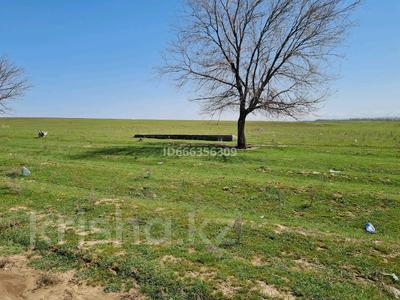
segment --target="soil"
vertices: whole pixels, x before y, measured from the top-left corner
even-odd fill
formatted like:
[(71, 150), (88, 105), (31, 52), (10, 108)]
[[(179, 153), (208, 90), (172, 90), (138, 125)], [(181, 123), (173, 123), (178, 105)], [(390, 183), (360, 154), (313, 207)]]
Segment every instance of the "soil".
[(18, 300), (22, 299), (37, 300), (103, 300), (130, 299), (145, 299), (138, 291), (133, 290), (128, 293), (105, 293), (101, 287), (94, 287), (78, 281), (74, 278), (74, 271), (70, 271), (63, 273), (50, 273), (39, 271), (29, 267), (27, 264), (28, 261), (26, 257), (22, 256), (13, 256), (4, 258), (0, 258), (0, 296), (2, 300)]

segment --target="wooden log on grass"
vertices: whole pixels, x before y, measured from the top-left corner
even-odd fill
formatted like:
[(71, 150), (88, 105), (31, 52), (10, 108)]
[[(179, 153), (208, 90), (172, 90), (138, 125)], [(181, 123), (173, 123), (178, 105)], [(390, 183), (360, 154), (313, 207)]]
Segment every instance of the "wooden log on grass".
[(183, 134), (137, 134), (133, 137), (143, 139), (143, 138), (162, 139), (166, 139), (187, 140), (197, 140), (214, 141), (227, 142), (236, 140), (234, 135), (205, 135)]

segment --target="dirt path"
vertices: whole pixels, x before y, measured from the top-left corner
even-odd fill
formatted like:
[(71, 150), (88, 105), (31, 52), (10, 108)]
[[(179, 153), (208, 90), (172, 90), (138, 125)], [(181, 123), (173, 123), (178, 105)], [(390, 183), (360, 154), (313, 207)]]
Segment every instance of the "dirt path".
[(105, 300), (128, 299), (146, 299), (136, 291), (132, 291), (127, 294), (115, 293), (104, 293), (101, 287), (94, 287), (78, 282), (74, 279), (74, 272), (70, 271), (65, 273), (47, 273), (38, 271), (27, 266), (27, 260), (25, 256), (11, 256), (13, 257), (0, 258), (0, 296), (2, 300), (18, 300), (22, 299), (37, 300)]

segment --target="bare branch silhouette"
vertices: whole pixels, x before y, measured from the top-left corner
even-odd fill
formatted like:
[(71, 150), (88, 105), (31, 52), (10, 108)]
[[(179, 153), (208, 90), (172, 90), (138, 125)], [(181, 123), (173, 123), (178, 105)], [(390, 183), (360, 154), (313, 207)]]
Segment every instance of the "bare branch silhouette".
[(312, 111), (325, 95), (325, 84), (330, 78), (326, 68), (329, 57), (335, 55), (334, 50), (342, 39), (351, 22), (349, 17), (354, 8), (359, 4), (359, 0), (187, 0), (183, 24), (178, 30), (176, 39), (167, 50), (165, 64), (161, 69), (162, 74), (171, 74), (180, 87), (192, 81), (198, 93), (197, 100), (202, 101), (204, 110), (213, 113), (234, 108), (238, 113), (238, 148), (246, 148), (245, 130), (246, 117), (250, 114), (261, 111), (269, 115), (277, 116), (282, 115), (294, 117)]
[(8, 101), (12, 100), (23, 95), (28, 86), (27, 80), (23, 77), (24, 73), (22, 69), (16, 66), (5, 57), (0, 57), (0, 114), (6, 112), (7, 108)]

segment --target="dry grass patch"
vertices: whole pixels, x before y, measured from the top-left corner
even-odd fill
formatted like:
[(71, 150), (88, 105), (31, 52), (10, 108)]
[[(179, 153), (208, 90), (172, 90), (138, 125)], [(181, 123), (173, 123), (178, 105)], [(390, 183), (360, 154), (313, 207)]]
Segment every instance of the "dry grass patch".
[(209, 281), (216, 277), (217, 271), (217, 270), (207, 267), (203, 266), (199, 268), (200, 269), (190, 271), (185, 274), (185, 277), (188, 277), (202, 280), (203, 281)]
[(258, 292), (262, 295), (273, 299), (292, 300), (296, 299), (295, 298), (294, 296), (287, 292), (279, 290), (275, 286), (271, 285), (269, 285), (266, 283), (262, 281), (258, 281), (257, 280), (256, 285), (253, 289), (253, 290)]
[(302, 258), (303, 259), (298, 259), (294, 261), (295, 265), (295, 270), (299, 270), (309, 272), (314, 272), (321, 268), (322, 267), (318, 265), (307, 260)]
[(234, 282), (234, 278), (232, 277), (228, 277), (227, 279), (223, 281), (218, 283), (216, 287), (218, 291), (222, 293), (224, 297), (229, 298), (229, 299), (234, 297), (240, 290), (241, 288), (233, 283)]
[(251, 260), (251, 264), (254, 266), (258, 267), (267, 265), (268, 263), (263, 257), (255, 256), (253, 256)]
[(311, 234), (305, 230), (306, 229), (300, 228), (289, 227), (279, 224), (275, 224), (276, 228), (274, 230), (275, 233), (280, 234), (290, 232), (297, 233), (304, 236), (308, 236)]
[(102, 198), (104, 199), (100, 199), (95, 202), (95, 205), (114, 204), (120, 204), (122, 202), (121, 199), (113, 198)]
[(14, 206), (16, 207), (12, 207), (8, 210), (11, 211), (15, 212), (18, 211), (24, 211), (28, 210), (28, 208), (24, 206)]
[(165, 263), (165, 262), (170, 263), (177, 263), (182, 261), (182, 259), (180, 258), (178, 258), (172, 255), (166, 255), (162, 257), (161, 256), (161, 261)]
[(114, 247), (120, 247), (122, 243), (120, 242), (122, 241), (114, 240), (102, 239), (104, 240), (81, 241), (79, 243), (78, 248), (80, 249), (84, 249), (88, 250), (99, 245), (109, 244), (113, 244)]

